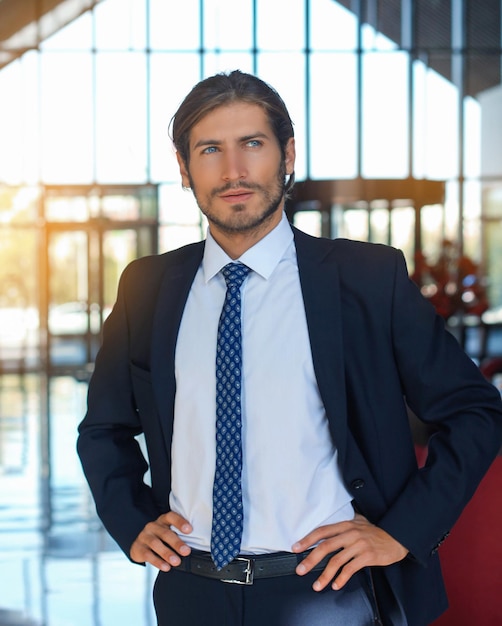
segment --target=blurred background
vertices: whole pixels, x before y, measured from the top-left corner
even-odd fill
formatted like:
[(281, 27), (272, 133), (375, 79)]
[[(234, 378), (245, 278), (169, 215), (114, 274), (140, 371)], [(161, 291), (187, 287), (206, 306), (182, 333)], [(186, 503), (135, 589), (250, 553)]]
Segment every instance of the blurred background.
[(76, 428), (85, 411), (85, 395), (104, 320), (113, 306), (119, 274), (137, 256), (163, 252), (204, 237), (206, 225), (189, 192), (183, 192), (168, 132), (170, 118), (189, 89), (204, 76), (237, 68), (260, 76), (279, 90), (294, 120), (297, 145), (296, 190), (286, 209), (295, 225), (312, 234), (385, 243), (403, 249), (412, 277), (441, 314), (453, 334), (496, 385), (500, 385), (502, 366), (502, 0), (183, 0), (0, 0), (0, 625), (81, 626), (154, 625), (151, 603), (152, 570), (130, 565), (100, 527), (75, 454)]

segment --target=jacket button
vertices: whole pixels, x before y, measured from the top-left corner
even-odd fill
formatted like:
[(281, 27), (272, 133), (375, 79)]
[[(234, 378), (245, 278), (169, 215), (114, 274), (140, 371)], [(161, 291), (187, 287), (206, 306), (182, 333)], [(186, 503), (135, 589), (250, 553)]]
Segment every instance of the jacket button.
[(362, 479), (356, 479), (351, 483), (351, 487), (355, 490), (363, 488), (365, 485), (365, 481)]

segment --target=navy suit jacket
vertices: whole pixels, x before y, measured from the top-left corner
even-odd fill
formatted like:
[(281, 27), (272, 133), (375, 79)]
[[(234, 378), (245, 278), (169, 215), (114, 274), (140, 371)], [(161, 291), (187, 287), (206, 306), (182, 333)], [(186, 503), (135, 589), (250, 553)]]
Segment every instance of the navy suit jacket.
[[(378, 589), (391, 589), (403, 605), (410, 626), (430, 624), (447, 606), (436, 552), (501, 447), (502, 417), (500, 397), (445, 329), (443, 322), (409, 279), (402, 254), (391, 247), (343, 240), (317, 239), (293, 229), (315, 373), (346, 485), (359, 511), (394, 537), (411, 552), (402, 562), (374, 571)], [(140, 258), (128, 266), (121, 277), (116, 304), (105, 324), (103, 342), (89, 387), (88, 411), (79, 429), (78, 449), (102, 522), (126, 554), (144, 525), (168, 510), (175, 385), (174, 358), (177, 335), (186, 299), (203, 254), (203, 241), (162, 255)], [(409, 424), (407, 404), (422, 421), (435, 427), (425, 468), (418, 470)], [(148, 463), (135, 437), (144, 432)], [(151, 487), (144, 483), (144, 475), (149, 467)]]

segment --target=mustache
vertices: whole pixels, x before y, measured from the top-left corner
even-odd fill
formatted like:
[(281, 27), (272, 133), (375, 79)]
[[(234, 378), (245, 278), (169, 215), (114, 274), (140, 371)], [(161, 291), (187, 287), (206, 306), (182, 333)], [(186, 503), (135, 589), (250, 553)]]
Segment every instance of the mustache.
[(218, 188), (214, 188), (211, 193), (213, 197), (218, 195), (224, 193), (234, 190), (240, 190), (244, 189), (255, 190), (260, 190), (263, 188), (258, 184), (243, 181), (239, 183), (228, 183), (223, 186)]

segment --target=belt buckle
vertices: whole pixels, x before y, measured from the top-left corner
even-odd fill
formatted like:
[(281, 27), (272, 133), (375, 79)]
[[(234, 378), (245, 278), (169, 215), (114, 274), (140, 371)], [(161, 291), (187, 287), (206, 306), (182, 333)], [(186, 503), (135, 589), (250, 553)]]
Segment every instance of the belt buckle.
[(245, 580), (227, 579), (221, 579), (222, 582), (229, 583), (244, 585), (252, 585), (254, 581), (254, 562), (252, 558), (237, 557), (233, 560), (246, 563), (246, 567), (244, 571), (245, 576)]

